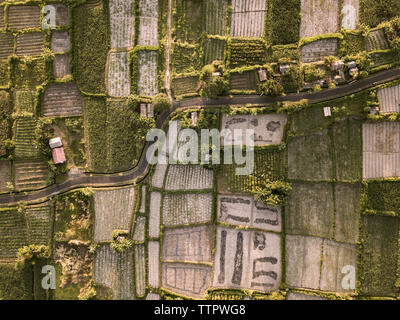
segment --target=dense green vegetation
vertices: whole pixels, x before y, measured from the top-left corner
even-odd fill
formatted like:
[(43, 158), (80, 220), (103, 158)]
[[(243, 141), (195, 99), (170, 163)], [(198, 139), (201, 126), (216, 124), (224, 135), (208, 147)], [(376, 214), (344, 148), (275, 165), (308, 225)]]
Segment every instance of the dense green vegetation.
[(84, 5), (84, 7), (79, 6), (74, 8), (72, 20), (73, 24), (73, 29), (71, 37), (73, 42), (73, 74), (81, 90), (91, 93), (105, 93), (105, 84), (104, 77), (106, 65), (107, 55), (110, 46), (109, 43), (108, 14), (107, 9), (103, 7), (102, 2), (96, 6), (92, 6)]
[(202, 16), (202, 0), (175, 0), (175, 8), (173, 16), (174, 31), (177, 40), (184, 42), (194, 43), (198, 41), (203, 29)]
[(364, 206), (367, 209), (375, 211), (379, 211), (392, 212), (393, 214), (400, 215), (400, 181), (390, 181), (379, 180), (375, 181), (371, 181), (366, 183), (365, 189), (366, 197)]
[(388, 21), (394, 17), (400, 15), (400, 2), (397, 0), (360, 0), (360, 23), (364, 24), (371, 27), (374, 27), (384, 21)]
[(234, 68), (243, 66), (254, 65), (261, 65), (265, 63), (266, 57), (266, 43), (261, 39), (251, 39), (233, 38), (228, 43), (228, 47), (230, 50), (230, 68)]
[(7, 153), (7, 149), (6, 148), (7, 142), (6, 142), (10, 137), (10, 125), (12, 109), (12, 106), (8, 92), (4, 91), (0, 91), (0, 157), (4, 157)]
[(48, 65), (45, 58), (39, 57), (37, 58), (30, 58), (26, 60), (19, 58), (11, 58), (11, 70), (12, 80), (15, 87), (34, 87), (43, 83), (48, 77)]
[(32, 277), (31, 273), (26, 270), (16, 270), (13, 263), (0, 263), (0, 300), (28, 300), (32, 299)]

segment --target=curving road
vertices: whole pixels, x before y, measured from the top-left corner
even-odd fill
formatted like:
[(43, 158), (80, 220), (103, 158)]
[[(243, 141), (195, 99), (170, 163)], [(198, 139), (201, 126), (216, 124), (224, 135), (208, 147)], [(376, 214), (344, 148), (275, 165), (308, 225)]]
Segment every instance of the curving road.
[[(338, 87), (333, 89), (329, 89), (314, 93), (307, 93), (291, 94), (284, 96), (275, 98), (266, 96), (250, 95), (244, 96), (222, 97), (217, 99), (197, 98), (188, 99), (178, 102), (174, 102), (172, 110), (161, 115), (156, 124), (157, 128), (162, 128), (171, 113), (178, 108), (184, 108), (198, 106), (244, 105), (248, 104), (257, 105), (267, 105), (279, 101), (290, 101), (294, 102), (303, 99), (308, 99), (312, 103), (322, 102), (349, 95), (380, 84), (400, 78), (400, 68), (380, 72), (362, 80)], [(51, 198), (56, 195), (80, 187), (113, 187), (126, 185), (130, 185), (146, 177), (150, 167), (146, 158), (146, 152), (151, 143), (146, 143), (143, 150), (141, 157), (136, 167), (126, 172), (114, 174), (81, 174), (70, 178), (66, 181), (60, 184), (52, 185), (37, 191), (8, 194), (0, 196), (0, 206), (7, 205), (16, 205), (19, 201), (34, 202), (41, 202)]]

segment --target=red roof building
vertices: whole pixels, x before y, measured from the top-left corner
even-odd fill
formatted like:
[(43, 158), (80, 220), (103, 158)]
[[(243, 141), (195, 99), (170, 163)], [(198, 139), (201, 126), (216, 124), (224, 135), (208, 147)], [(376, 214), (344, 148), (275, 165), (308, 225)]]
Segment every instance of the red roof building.
[(58, 147), (60, 148), (54, 148), (52, 151), (52, 156), (54, 164), (61, 164), (67, 161), (66, 160), (66, 159), (64, 151), (62, 147)]

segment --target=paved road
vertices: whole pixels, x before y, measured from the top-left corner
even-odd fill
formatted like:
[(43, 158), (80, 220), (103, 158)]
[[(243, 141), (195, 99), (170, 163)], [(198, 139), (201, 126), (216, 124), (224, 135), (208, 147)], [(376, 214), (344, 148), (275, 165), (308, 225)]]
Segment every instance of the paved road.
[[(244, 96), (223, 97), (216, 99), (194, 98), (178, 102), (174, 102), (172, 110), (163, 114), (158, 120), (156, 126), (160, 129), (164, 124), (172, 111), (180, 107), (207, 106), (230, 105), (244, 105), (248, 104), (259, 105), (265, 105), (280, 101), (298, 101), (302, 99), (308, 99), (313, 103), (325, 101), (352, 94), (371, 87), (400, 78), (400, 69), (396, 68), (378, 73), (356, 82), (338, 87), (334, 89), (329, 89), (314, 93), (306, 93), (292, 94), (276, 98), (265, 96), (252, 95)], [(145, 155), (150, 144), (146, 143), (140, 160), (137, 166), (131, 170), (126, 172), (115, 174), (84, 174), (70, 178), (66, 181), (62, 183), (50, 186), (40, 190), (27, 193), (24, 192), (4, 195), (0, 195), (0, 206), (7, 205), (13, 205), (20, 201), (33, 202), (37, 202), (44, 201), (58, 194), (80, 187), (98, 187), (102, 186), (113, 187), (126, 185), (130, 185), (143, 179), (147, 174), (150, 168)]]

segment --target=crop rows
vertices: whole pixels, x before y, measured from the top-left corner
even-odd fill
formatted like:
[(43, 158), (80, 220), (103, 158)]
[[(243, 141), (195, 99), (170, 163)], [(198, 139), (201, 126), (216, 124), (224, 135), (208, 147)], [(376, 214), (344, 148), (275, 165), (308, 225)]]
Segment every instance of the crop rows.
[(102, 245), (97, 251), (94, 266), (94, 278), (96, 283), (107, 286), (113, 290), (113, 298), (117, 300), (130, 300), (134, 299), (134, 293), (132, 289), (133, 281), (133, 254), (130, 249), (118, 254), (112, 250), (109, 245)]
[(12, 257), (16, 257), (18, 249), (23, 246), (28, 244), (28, 240), (27, 223), (23, 214), (16, 213), (16, 210), (9, 210), (0, 211), (0, 258)]
[(31, 206), (25, 209), (25, 213), (28, 218), (29, 222), (30, 234), (30, 243), (41, 245), (47, 245), (49, 241), (50, 237), (50, 206), (47, 204), (39, 206)]
[(381, 111), (385, 113), (388, 112), (400, 112), (400, 85), (395, 86), (379, 89), (377, 93), (378, 95), (380, 106)]
[(137, 245), (134, 247), (135, 255), (135, 267), (136, 283), (135, 281), (136, 287), (136, 295), (141, 297), (144, 296), (146, 287), (146, 265), (145, 246), (143, 245)]
[(199, 53), (197, 47), (185, 47), (175, 43), (173, 46), (172, 59), (171, 63), (173, 72), (178, 74), (183, 73), (192, 72), (197, 70), (200, 64)]
[(337, 54), (338, 46), (338, 39), (322, 39), (303, 46), (301, 49), (301, 61), (306, 63), (311, 62), (319, 61), (323, 59), (328, 56), (334, 56)]
[(166, 194), (163, 199), (163, 213), (162, 217), (163, 225), (168, 226), (175, 226), (207, 222), (211, 220), (212, 206), (212, 194)]
[(25, 112), (29, 112), (34, 113), (34, 102), (35, 92), (31, 90), (17, 90), (15, 93), (15, 99), (17, 111), (19, 113)]
[(159, 255), (160, 248), (159, 247), (159, 242), (155, 241), (149, 241), (148, 246), (148, 285), (153, 288), (159, 288)]
[(8, 191), (7, 184), (7, 182), (11, 182), (11, 162), (6, 160), (1, 160), (0, 163), (0, 192)]
[(165, 190), (192, 190), (211, 189), (213, 184), (213, 171), (205, 168), (199, 165), (170, 165), (167, 176)]
[(232, 0), (232, 13), (230, 35), (233, 37), (257, 37), (261, 38), (264, 33), (265, 11), (265, 6), (266, 2), (257, 0)]
[(216, 60), (224, 61), (225, 47), (225, 40), (215, 39), (205, 39), (204, 46), (204, 64), (209, 64)]
[(35, 138), (35, 134), (36, 122), (34, 118), (20, 118), (16, 120), (16, 141), (15, 154), (17, 158), (36, 158), (38, 155), (38, 150), (34, 144)]
[(366, 47), (367, 51), (384, 50), (388, 49), (389, 47), (388, 43), (387, 43), (383, 29), (381, 29), (370, 32), (366, 38)]
[(4, 7), (0, 7), (0, 29), (3, 29), (5, 27), (4, 18)]
[(149, 221), (149, 236), (153, 238), (158, 238), (160, 233), (160, 221), (161, 201), (161, 197), (162, 197), (161, 193), (157, 192), (151, 192), (150, 195), (150, 211), (149, 216), (150, 214)]
[(17, 36), (17, 40), (16, 51), (17, 56), (30, 56), (41, 55), (45, 46), (44, 45), (44, 35), (40, 32), (32, 32), (28, 33), (24, 33)]
[(199, 80), (198, 76), (192, 76), (188, 77), (184, 77), (174, 78), (172, 81), (172, 89), (174, 96), (184, 95), (185, 94), (196, 93), (199, 87)]
[(13, 54), (14, 44), (14, 38), (12, 34), (6, 33), (0, 33), (0, 59), (6, 59)]
[(119, 97), (125, 97), (129, 96), (130, 92), (130, 81), (129, 60), (129, 56), (128, 52), (111, 52), (109, 56), (107, 83), (108, 92), (110, 96)]
[(69, 54), (58, 54), (54, 56), (53, 69), (53, 74), (55, 78), (62, 78), (71, 73), (70, 68), (70, 58)]
[(46, 88), (44, 95), (43, 104), (43, 115), (51, 117), (58, 116), (74, 115), (78, 115), (82, 114), (82, 106), (83, 102), (77, 86), (75, 83), (65, 83), (63, 84), (52, 84)]
[(110, 0), (109, 4), (110, 8), (110, 19), (111, 41), (111, 48), (128, 48), (133, 47), (133, 42), (135, 29), (134, 0)]
[(29, 162), (15, 162), (15, 188), (20, 191), (21, 190), (31, 190), (43, 188), (47, 185), (48, 173), (48, 167), (46, 162), (40, 161), (33, 161)]
[(157, 91), (157, 52), (153, 51), (149, 52), (145, 51), (141, 51), (139, 54), (139, 60), (138, 64), (139, 66), (138, 89), (138, 94), (145, 96), (152, 96), (156, 95)]
[(151, 182), (151, 184), (153, 187), (162, 188), (163, 186), (164, 177), (167, 169), (168, 164), (157, 164), (155, 167)]
[(96, 191), (94, 196), (95, 218), (94, 241), (106, 241), (111, 240), (112, 232), (117, 229), (129, 230), (130, 222), (132, 217), (134, 205), (134, 188), (121, 188), (123, 189), (103, 190)]
[(226, 22), (226, 18), (227, 0), (214, 1), (216, 0), (205, 0), (205, 32), (208, 34), (217, 35), (221, 35), (221, 36), (225, 35)]
[(146, 218), (142, 216), (137, 216), (133, 234), (132, 239), (137, 242), (143, 242), (145, 239), (145, 228)]
[(139, 27), (138, 44), (144, 46), (148, 45), (153, 46), (158, 46), (158, 0), (139, 0)]
[(255, 82), (256, 81), (255, 76), (255, 72), (253, 71), (245, 71), (247, 72), (239, 73), (232, 73), (230, 74), (230, 78), (229, 85), (231, 90), (254, 90), (256, 89)]
[[(260, 40), (252, 40), (232, 39), (231, 41), (230, 64), (232, 68), (237, 67), (248, 65), (253, 65), (264, 64), (266, 59), (266, 50), (265, 43)], [(248, 53), (251, 52), (251, 54)]]
[(40, 27), (40, 10), (39, 6), (10, 6), (8, 10), (8, 22), (10, 30), (20, 30), (30, 28), (36, 28)]

